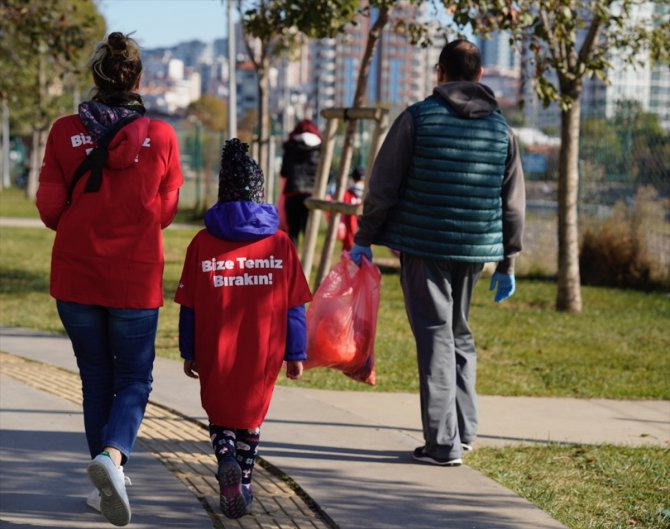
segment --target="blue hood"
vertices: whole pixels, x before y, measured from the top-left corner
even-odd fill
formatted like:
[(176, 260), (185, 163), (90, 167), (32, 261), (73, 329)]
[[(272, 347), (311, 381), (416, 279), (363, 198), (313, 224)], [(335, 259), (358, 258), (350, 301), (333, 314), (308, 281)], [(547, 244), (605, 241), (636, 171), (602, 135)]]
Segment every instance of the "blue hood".
[(279, 225), (279, 219), (276, 207), (271, 204), (263, 204), (247, 201), (233, 201), (231, 202), (217, 203), (206, 212), (204, 217), (205, 225), (209, 233), (220, 239), (243, 242), (256, 241), (274, 234), (277, 230)]

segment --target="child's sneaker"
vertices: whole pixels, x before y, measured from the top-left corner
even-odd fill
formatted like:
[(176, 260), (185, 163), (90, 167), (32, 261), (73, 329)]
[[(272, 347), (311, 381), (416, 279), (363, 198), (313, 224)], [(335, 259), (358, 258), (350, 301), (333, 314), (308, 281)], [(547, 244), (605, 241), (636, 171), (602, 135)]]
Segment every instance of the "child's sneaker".
[(253, 501), (253, 495), (251, 486), (250, 484), (248, 485), (242, 485), (242, 494), (243, 494), (246, 506), (248, 512), (250, 511), (250, 507)]
[(125, 477), (122, 470), (116, 467), (110, 456), (100, 454), (91, 461), (87, 468), (89, 478), (100, 494), (100, 510), (107, 520), (114, 525), (119, 526), (125, 526), (130, 522), (131, 516), (131, 511), (129, 502), (125, 487)]
[(463, 463), (461, 458), (442, 458), (435, 456), (430, 455), (425, 452), (425, 446), (421, 446), (416, 448), (413, 453), (413, 458), (416, 460), (436, 465), (445, 466), (459, 466)]
[(238, 463), (234, 457), (226, 457), (219, 463), (217, 475), (220, 489), (220, 504), (222, 512), (226, 517), (233, 519), (239, 518), (247, 514), (247, 503), (243, 492), (241, 482), (242, 472)]
[(470, 452), (474, 450), (474, 448), (472, 444), (466, 443), (461, 442), (461, 445), (463, 452)]

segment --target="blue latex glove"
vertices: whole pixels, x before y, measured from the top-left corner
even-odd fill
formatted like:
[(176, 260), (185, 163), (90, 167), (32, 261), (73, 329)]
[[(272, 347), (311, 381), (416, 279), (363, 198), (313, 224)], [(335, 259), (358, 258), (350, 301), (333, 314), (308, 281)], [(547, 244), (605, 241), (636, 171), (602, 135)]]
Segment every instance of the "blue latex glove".
[(361, 256), (365, 256), (369, 262), (372, 262), (372, 254), (370, 246), (362, 246), (354, 244), (350, 252), (350, 255), (352, 259), (357, 266), (361, 266)]
[(495, 302), (500, 302), (511, 297), (515, 291), (515, 276), (512, 274), (507, 274), (496, 272), (492, 276), (489, 290), (493, 291), (497, 285), (497, 290), (494, 299)]

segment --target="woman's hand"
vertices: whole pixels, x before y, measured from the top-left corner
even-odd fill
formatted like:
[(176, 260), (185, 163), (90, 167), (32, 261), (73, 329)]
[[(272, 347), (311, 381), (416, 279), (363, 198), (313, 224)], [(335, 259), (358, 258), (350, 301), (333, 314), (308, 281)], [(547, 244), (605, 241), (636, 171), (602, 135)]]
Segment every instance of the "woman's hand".
[(197, 379), (198, 378), (196, 362), (194, 359), (185, 359), (183, 365), (183, 371), (188, 377)]

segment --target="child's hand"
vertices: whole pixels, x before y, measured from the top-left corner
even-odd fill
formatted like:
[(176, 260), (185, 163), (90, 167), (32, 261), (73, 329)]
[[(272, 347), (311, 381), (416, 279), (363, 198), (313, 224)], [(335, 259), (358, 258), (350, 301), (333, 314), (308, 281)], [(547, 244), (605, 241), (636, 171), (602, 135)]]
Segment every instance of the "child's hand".
[(286, 377), (292, 380), (296, 380), (300, 378), (303, 372), (303, 361), (287, 361), (286, 370)]
[(194, 359), (184, 359), (183, 370), (188, 377), (197, 379), (198, 378), (196, 363)]

